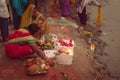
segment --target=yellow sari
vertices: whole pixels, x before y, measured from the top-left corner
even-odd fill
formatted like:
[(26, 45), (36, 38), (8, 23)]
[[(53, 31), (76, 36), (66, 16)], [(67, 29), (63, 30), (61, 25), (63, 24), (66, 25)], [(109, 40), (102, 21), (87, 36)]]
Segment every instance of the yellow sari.
[(34, 4), (30, 4), (23, 14), (21, 19), (21, 23), (20, 28), (26, 27), (32, 23), (32, 16), (33, 10), (35, 7), (35, 5)]
[[(41, 13), (37, 11), (36, 16), (36, 18), (34, 19), (32, 19), (33, 10), (35, 7), (35, 5), (34, 4), (30, 4), (23, 14), (21, 19), (21, 23), (20, 28), (27, 27), (28, 27), (28, 25), (32, 24), (30, 23), (35, 23), (39, 26), (41, 27), (43, 21), (41, 20), (40, 19), (40, 18), (42, 14)], [(47, 23), (46, 23), (44, 27), (45, 27), (45, 33), (49, 33), (49, 27)]]
[(97, 26), (100, 26), (102, 22), (103, 17), (102, 12), (102, 7), (99, 7), (98, 10), (98, 17), (96, 23)]

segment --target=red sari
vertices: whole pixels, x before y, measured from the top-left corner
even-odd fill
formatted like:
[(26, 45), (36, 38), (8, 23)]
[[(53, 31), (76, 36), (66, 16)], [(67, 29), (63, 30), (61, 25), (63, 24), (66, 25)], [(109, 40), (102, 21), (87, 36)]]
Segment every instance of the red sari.
[(6, 47), (5, 45), (5, 49), (6, 55), (12, 58), (18, 58), (23, 57), (28, 55), (33, 54), (31, 47), (29, 44), (31, 43), (35, 43), (36, 41), (34, 39), (27, 30), (23, 29), (18, 29), (20, 30), (17, 30), (12, 34), (8, 36), (6, 44), (7, 43)]

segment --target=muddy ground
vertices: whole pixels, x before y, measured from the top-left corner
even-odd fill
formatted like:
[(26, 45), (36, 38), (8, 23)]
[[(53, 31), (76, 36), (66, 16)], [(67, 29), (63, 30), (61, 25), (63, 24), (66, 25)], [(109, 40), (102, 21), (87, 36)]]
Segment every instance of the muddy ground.
[[(63, 80), (61, 79), (62, 77), (61, 72), (65, 72), (66, 73), (70, 75), (68, 76), (75, 78), (75, 80), (94, 80), (92, 79), (100, 80), (104, 77), (105, 73), (104, 72), (105, 66), (101, 64), (103, 63), (97, 61), (95, 56), (94, 55), (90, 53), (89, 49), (87, 49), (87, 45), (85, 41), (80, 36), (80, 35), (77, 30), (73, 27), (66, 27), (63, 29), (57, 29), (59, 28), (55, 26), (51, 26), (51, 32), (60, 35), (58, 34), (63, 34), (68, 36), (72, 38), (75, 42), (75, 47), (74, 51), (73, 64), (68, 66), (62, 65), (57, 65), (49, 70), (49, 73), (46, 75), (42, 75), (32, 76), (26, 75), (25, 69), (25, 65), (26, 61), (25, 59), (18, 60), (20, 59), (10, 59), (5, 55), (4, 48), (4, 43), (1, 43), (0, 56), (0, 67), (1, 65), (0, 72), (0, 80), (18, 80), (35, 80)], [(52, 77), (55, 79), (50, 79)]]
[[(57, 25), (57, 28), (56, 25), (50, 25), (50, 31), (55, 34), (60, 35), (58, 34), (63, 34), (68, 36), (74, 40), (75, 42), (74, 55), (73, 60), (73, 64), (68, 66), (64, 65), (57, 65), (53, 67), (51, 67), (48, 73), (49, 74), (43, 75), (38, 75), (34, 76), (26, 75), (25, 68), (26, 60), (24, 59), (11, 59), (6, 56), (4, 50), (4, 43), (0, 43), (0, 76), (0, 80), (63, 80), (63, 75), (62, 77), (61, 72), (64, 72), (68, 74), (72, 79), (69, 80), (104, 80), (104, 78), (110, 77), (110, 73), (107, 71), (106, 66), (106, 65), (101, 62), (102, 61), (97, 60), (97, 56), (93, 53), (98, 53), (98, 55), (106, 55), (106, 53), (103, 54), (103, 49), (105, 45), (105, 44), (99, 37), (102, 31), (99, 29), (95, 28), (95, 26), (89, 25), (85, 28), (83, 29), (82, 27), (84, 26), (79, 25), (80, 29), (76, 29), (72, 26), (68, 26), (63, 28), (64, 29), (60, 28), (62, 26)], [(51, 11), (50, 16), (51, 16), (57, 20), (58, 19), (61, 17), (60, 13), (58, 14), (56, 13), (60, 12), (59, 9), (55, 11)], [(93, 42), (96, 46), (96, 48), (94, 52), (90, 50), (90, 43)], [(86, 35), (84, 34), (84, 30), (91, 32), (94, 37), (92, 40), (90, 35)], [(72, 22), (76, 22), (74, 19), (76, 18), (72, 16), (72, 18), (68, 18), (67, 20)], [(10, 25), (10, 31), (13, 31), (12, 27)], [(99, 50), (96, 49), (100, 48), (99, 49)], [(94, 29), (94, 33), (93, 31)]]

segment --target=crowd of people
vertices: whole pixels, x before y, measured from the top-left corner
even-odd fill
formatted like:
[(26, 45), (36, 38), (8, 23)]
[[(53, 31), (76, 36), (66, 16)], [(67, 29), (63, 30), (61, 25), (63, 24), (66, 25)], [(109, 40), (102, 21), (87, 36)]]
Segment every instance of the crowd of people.
[[(39, 36), (49, 32), (49, 27), (47, 23), (47, 17), (49, 16), (48, 12), (49, 0), (7, 0), (7, 3), (6, 0), (0, 0), (0, 26), (2, 38), (6, 43), (5, 47), (6, 55), (12, 58), (19, 58), (24, 56), (28, 56), (28, 55), (36, 53), (39, 56), (43, 59), (48, 60), (49, 63), (49, 61), (47, 57), (46, 57), (42, 51), (38, 47), (40, 44), (39, 40), (37, 39), (39, 34)], [(80, 19), (80, 23), (83, 25), (86, 25), (87, 18), (86, 9), (86, 5), (90, 2), (95, 2), (98, 7), (102, 6), (95, 0), (76, 0), (78, 1), (74, 4), (79, 6), (77, 8), (78, 15)], [(61, 11), (61, 15), (65, 17), (69, 17), (71, 13), (70, 2), (72, 0), (53, 0), (53, 5), (52, 3), (53, 8), (55, 6), (59, 7)], [(13, 22), (14, 27), (15, 31), (15, 32), (9, 35), (9, 28), (8, 30), (9, 21)], [(43, 5), (45, 8), (45, 13), (43, 13), (42, 9)], [(43, 2), (47, 4), (41, 5), (41, 4)], [(40, 9), (42, 10), (39, 10)]]

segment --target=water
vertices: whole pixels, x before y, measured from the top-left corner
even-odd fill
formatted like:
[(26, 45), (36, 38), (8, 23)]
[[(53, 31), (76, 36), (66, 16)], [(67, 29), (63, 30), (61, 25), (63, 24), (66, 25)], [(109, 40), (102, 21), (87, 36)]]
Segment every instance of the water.
[[(103, 32), (102, 36), (100, 37), (107, 45), (104, 50), (104, 52), (105, 52), (109, 55), (105, 56), (99, 56), (99, 59), (107, 65), (107, 68), (109, 72), (110, 72), (112, 76), (116, 77), (120, 77), (120, 9), (119, 11), (120, 5), (120, 0), (99, 0), (99, 1), (103, 6), (103, 22), (101, 28)], [(97, 17), (97, 11), (96, 9), (98, 8), (92, 7), (90, 9), (91, 14), (90, 17), (91, 18), (90, 21), (93, 25), (95, 20), (96, 22)], [(113, 78), (113, 79), (110, 80), (117, 80)]]

